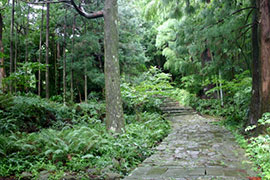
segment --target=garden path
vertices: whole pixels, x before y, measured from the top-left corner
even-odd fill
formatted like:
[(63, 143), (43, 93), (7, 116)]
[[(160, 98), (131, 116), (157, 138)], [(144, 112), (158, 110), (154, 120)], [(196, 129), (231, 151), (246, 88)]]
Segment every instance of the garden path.
[(252, 170), (251, 166), (244, 154), (244, 150), (240, 148), (231, 132), (216, 124), (217, 120), (213, 118), (200, 116), (190, 108), (180, 106), (175, 102), (168, 100), (162, 110), (167, 113), (172, 125), (172, 131), (163, 141), (160, 145), (156, 147), (156, 151), (152, 156), (148, 158), (128, 176), (123, 179), (126, 180), (191, 180), (195, 179), (206, 180), (215, 179), (219, 180), (223, 179), (238, 180), (244, 180), (257, 175)]

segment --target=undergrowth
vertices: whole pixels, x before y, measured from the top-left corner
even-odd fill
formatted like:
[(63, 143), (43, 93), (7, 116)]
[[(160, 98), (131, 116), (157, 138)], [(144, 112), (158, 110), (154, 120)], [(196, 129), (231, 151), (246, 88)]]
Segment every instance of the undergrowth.
[(159, 144), (163, 138), (167, 136), (170, 130), (169, 122), (163, 118), (158, 107), (163, 102), (157, 97), (160, 95), (164, 96), (169, 94), (168, 87), (171, 87), (170, 82), (170, 75), (161, 72), (153, 67), (150, 71), (143, 74), (136, 80), (132, 83), (123, 80), (121, 88), (124, 102), (124, 106), (126, 125), (124, 134), (111, 134), (107, 132), (104, 124), (105, 118), (105, 102), (94, 99), (89, 100), (88, 103), (84, 103), (65, 106), (60, 103), (49, 101), (33, 95), (19, 96), (0, 95), (0, 115), (2, 120), (0, 123), (0, 179), (5, 177), (17, 179), (62, 179), (71, 176), (76, 179), (103, 179), (111, 174), (115, 173), (120, 177), (126, 175), (147, 157), (153, 153), (153, 147)]
[[(122, 134), (116, 134), (112, 135), (107, 133), (104, 124), (99, 121), (93, 119), (93, 122), (86, 125), (78, 125), (71, 127), (65, 127), (61, 130), (48, 129), (44, 129), (39, 132), (31, 133), (13, 133), (6, 136), (0, 135), (0, 154), (1, 158), (0, 163), (0, 177), (14, 175), (20, 176), (22, 172), (26, 171), (31, 173), (37, 178), (39, 178), (39, 172), (46, 170), (50, 175), (52, 179), (56, 174), (60, 174), (64, 172), (69, 172), (82, 173), (86, 176), (91, 176), (96, 175), (97, 177), (103, 175), (102, 169), (107, 169), (107, 171), (117, 172), (123, 176), (152, 153), (151, 147), (157, 145), (168, 133), (170, 128), (168, 122), (163, 119), (162, 116), (156, 113), (141, 113), (141, 121), (136, 121), (135, 116), (126, 116), (127, 120), (131, 122), (126, 126), (126, 133)], [(88, 173), (87, 170), (95, 168), (94, 172)]]

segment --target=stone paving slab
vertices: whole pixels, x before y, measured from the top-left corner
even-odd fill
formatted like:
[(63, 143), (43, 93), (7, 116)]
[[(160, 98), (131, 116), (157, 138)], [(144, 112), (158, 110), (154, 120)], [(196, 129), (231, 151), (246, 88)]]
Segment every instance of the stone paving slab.
[[(244, 150), (239, 147), (232, 134), (223, 127), (215, 124), (216, 120), (212, 118), (205, 118), (192, 112), (186, 115), (171, 115), (169, 116), (172, 126), (172, 131), (156, 149), (155, 153), (141, 164), (128, 176), (123, 179), (126, 180), (194, 180), (192, 179), (209, 180), (215, 179), (220, 180), (224, 179), (233, 180), (244, 180), (257, 175), (252, 170), (248, 160), (244, 154)], [(183, 114), (187, 113), (191, 110), (189, 107)], [(175, 107), (170, 109), (177, 109)]]

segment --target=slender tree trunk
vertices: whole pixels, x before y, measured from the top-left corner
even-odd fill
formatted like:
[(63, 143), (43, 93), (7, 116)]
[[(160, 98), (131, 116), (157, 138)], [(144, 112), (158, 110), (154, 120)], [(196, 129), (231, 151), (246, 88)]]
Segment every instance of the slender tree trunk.
[[(40, 32), (39, 47), (39, 56), (38, 61), (41, 65), (42, 60), (41, 62), (42, 54), (42, 40), (43, 30), (44, 14), (44, 9), (43, 11), (44, 6), (43, 4), (42, 9), (41, 21), (40, 28)], [(41, 96), (41, 71), (39, 67), (38, 74), (38, 95)]]
[[(58, 77), (56, 78), (58, 78), (57, 82), (58, 84), (57, 85), (58, 89), (57, 94), (60, 94), (61, 92), (60, 93), (61, 89), (61, 81), (62, 77), (59, 75), (61, 74), (59, 68), (58, 70)], [(61, 54), (61, 50), (59, 41), (57, 41), (57, 58), (58, 64), (60, 64)]]
[(80, 89), (79, 91), (80, 87), (79, 89), (79, 83), (77, 78), (76, 82), (76, 86), (78, 90), (78, 92), (80, 103), (82, 103), (82, 97)]
[(87, 103), (88, 97), (88, 91), (87, 88), (88, 90), (87, 84), (88, 80), (87, 82), (87, 63), (85, 59), (84, 61), (84, 91), (85, 99), (85, 103)]
[(2, 80), (5, 76), (4, 63), (4, 49), (2, 39), (3, 41), (2, 37), (3, 37), (2, 33), (3, 35), (3, 18), (1, 12), (0, 13), (0, 51), (2, 55), (0, 58), (1, 58), (0, 61), (1, 59), (0, 64), (1, 65), (0, 72), (0, 88), (3, 92), (4, 90), (4, 86), (3, 88)]
[(74, 99), (74, 73), (73, 69), (74, 59), (75, 55), (73, 54), (75, 53), (74, 50), (74, 41), (75, 37), (74, 39), (75, 34), (76, 22), (76, 17), (74, 14), (73, 20), (72, 35), (73, 35), (72, 40), (72, 55), (71, 70), (71, 100), (73, 103)]
[[(15, 36), (15, 48), (14, 63), (14, 72), (16, 75), (17, 69), (18, 55), (18, 38), (19, 34), (18, 36), (18, 31), (16, 31)], [(17, 84), (18, 83), (14, 82), (14, 91), (16, 94), (17, 90)]]
[(29, 36), (29, 18), (30, 10), (30, 6), (28, 5), (27, 20), (26, 29), (26, 33), (25, 38), (26, 36), (25, 47), (25, 62), (29, 61), (28, 60), (28, 44), (29, 40), (28, 42)]
[[(10, 75), (12, 74), (13, 70), (13, 46), (14, 42), (13, 44), (14, 27), (14, 0), (12, 0), (12, 7), (11, 22), (10, 37)], [(10, 88), (9, 86), (10, 92), (11, 94), (13, 89), (12, 85), (12, 82), (10, 82)]]
[(49, 2), (46, 3), (47, 7), (46, 22), (46, 98), (49, 99), (49, 30), (50, 14), (50, 6)]
[(64, 28), (64, 41), (63, 56), (63, 100), (65, 106), (66, 103), (66, 27), (67, 19), (66, 14), (67, 10), (65, 11)]
[[(252, 37), (252, 86), (252, 95), (250, 107), (249, 117), (249, 121), (247, 125), (253, 125), (257, 124), (257, 120), (259, 119), (261, 115), (260, 90), (261, 79), (260, 72), (260, 54), (259, 44), (258, 27), (258, 10), (254, 8), (253, 17)], [(251, 0), (252, 4), (252, 6), (258, 7), (258, 0)]]
[(269, 0), (261, 0), (260, 3), (260, 10), (261, 14), (260, 21), (260, 35), (261, 39), (260, 44), (260, 52), (261, 64), (260, 68), (261, 72), (261, 90), (260, 88), (261, 94), (261, 113), (270, 112), (270, 4)]
[[(84, 60), (84, 90), (85, 102), (86, 104), (88, 99), (88, 95), (87, 88), (88, 88), (87, 85), (87, 62), (85, 57)], [(86, 24), (85, 22), (85, 35), (87, 33), (87, 29)]]
[(106, 126), (107, 130), (120, 133), (124, 131), (124, 127), (125, 123), (123, 115), (123, 111), (121, 95), (120, 86), (120, 69), (119, 65), (118, 44), (119, 40), (118, 33), (118, 11), (117, 0), (105, 0), (104, 17), (105, 23), (104, 27), (105, 37), (104, 36), (105, 43), (104, 41), (105, 53), (105, 84), (106, 106)]

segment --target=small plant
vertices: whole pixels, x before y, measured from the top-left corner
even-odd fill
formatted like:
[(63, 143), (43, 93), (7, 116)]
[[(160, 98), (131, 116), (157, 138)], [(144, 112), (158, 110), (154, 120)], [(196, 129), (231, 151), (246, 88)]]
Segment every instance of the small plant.
[(270, 151), (270, 135), (269, 137), (270, 131), (270, 113), (268, 112), (263, 114), (262, 118), (258, 120), (258, 125), (255, 125), (249, 126), (244, 130), (249, 131), (258, 128), (265, 131), (260, 135), (256, 137), (251, 137), (249, 140), (250, 143), (247, 146), (247, 153), (252, 160), (256, 164), (259, 166), (263, 176), (266, 179), (270, 179), (270, 155), (269, 157)]

